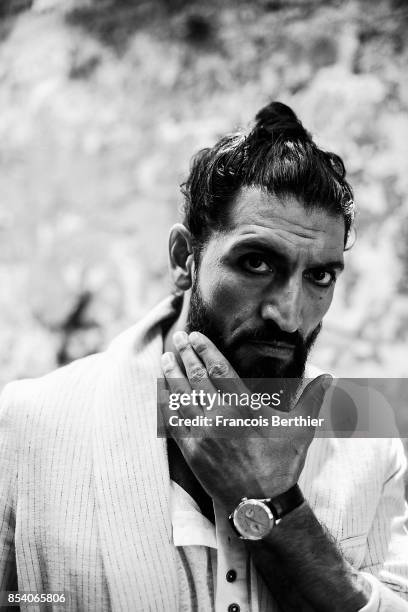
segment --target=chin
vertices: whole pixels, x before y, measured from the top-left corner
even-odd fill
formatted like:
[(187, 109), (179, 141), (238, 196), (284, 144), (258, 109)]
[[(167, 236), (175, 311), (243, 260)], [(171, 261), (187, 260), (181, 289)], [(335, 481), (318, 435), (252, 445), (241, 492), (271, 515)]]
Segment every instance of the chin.
[(256, 378), (268, 378), (272, 379), (277, 378), (288, 378), (299, 379), (303, 377), (305, 368), (305, 363), (303, 360), (283, 359), (276, 357), (261, 357), (252, 353), (247, 349), (239, 349), (229, 360), (240, 377), (245, 379)]
[(236, 366), (235, 368), (238, 374), (243, 378), (283, 378), (287, 376), (291, 376), (290, 372), (294, 370), (293, 365), (280, 359), (274, 358), (265, 358), (261, 359), (253, 358), (241, 359), (236, 360)]

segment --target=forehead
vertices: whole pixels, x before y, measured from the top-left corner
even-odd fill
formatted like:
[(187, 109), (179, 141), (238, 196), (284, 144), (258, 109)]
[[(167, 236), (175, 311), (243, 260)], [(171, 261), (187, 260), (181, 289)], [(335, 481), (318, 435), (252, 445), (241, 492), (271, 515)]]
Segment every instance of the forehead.
[(256, 187), (245, 187), (240, 190), (229, 208), (227, 228), (224, 228), (223, 235), (228, 242), (249, 237), (256, 237), (260, 239), (278, 241), (283, 248), (294, 249), (304, 251), (323, 252), (334, 255), (341, 259), (343, 254), (345, 225), (342, 216), (330, 214), (319, 208), (305, 208), (302, 202), (294, 196), (279, 197)]

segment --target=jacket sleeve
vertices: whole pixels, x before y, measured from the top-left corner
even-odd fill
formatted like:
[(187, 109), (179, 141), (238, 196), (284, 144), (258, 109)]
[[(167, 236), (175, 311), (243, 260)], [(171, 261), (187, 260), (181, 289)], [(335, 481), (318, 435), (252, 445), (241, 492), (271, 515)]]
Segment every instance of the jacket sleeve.
[(404, 476), (406, 469), (406, 462), (405, 453), (400, 439), (390, 439), (389, 471), (383, 486), (382, 494), (367, 541), (367, 548), (364, 560), (360, 569), (371, 584), (372, 590), (370, 600), (361, 612), (408, 612), (408, 535), (407, 524), (408, 516), (404, 488)]
[(0, 591), (7, 591), (18, 590), (14, 539), (15, 527), (15, 506), (17, 475), (17, 439), (15, 421), (13, 417), (12, 400), (11, 402), (12, 390), (15, 382), (6, 386), (0, 397)]

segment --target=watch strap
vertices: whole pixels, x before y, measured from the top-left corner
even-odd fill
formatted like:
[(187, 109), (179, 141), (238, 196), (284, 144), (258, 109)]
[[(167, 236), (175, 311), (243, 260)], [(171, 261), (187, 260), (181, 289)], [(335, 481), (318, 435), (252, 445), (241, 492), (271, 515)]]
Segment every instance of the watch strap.
[(304, 497), (297, 483), (295, 485), (285, 492), (265, 502), (272, 512), (275, 518), (276, 519), (280, 519), (287, 514), (299, 506), (304, 502)]

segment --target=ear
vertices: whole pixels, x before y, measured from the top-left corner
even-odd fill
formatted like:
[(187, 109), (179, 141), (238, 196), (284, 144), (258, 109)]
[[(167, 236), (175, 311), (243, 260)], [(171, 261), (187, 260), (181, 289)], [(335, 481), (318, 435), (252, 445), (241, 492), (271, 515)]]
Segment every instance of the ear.
[(194, 261), (193, 260), (192, 241), (190, 231), (182, 224), (177, 222), (171, 229), (169, 239), (169, 250), (170, 270), (173, 282), (177, 288), (183, 291), (190, 289), (192, 285)]

